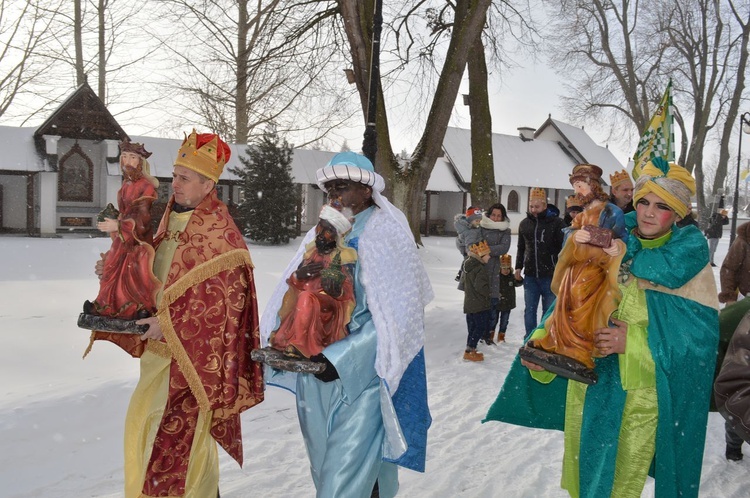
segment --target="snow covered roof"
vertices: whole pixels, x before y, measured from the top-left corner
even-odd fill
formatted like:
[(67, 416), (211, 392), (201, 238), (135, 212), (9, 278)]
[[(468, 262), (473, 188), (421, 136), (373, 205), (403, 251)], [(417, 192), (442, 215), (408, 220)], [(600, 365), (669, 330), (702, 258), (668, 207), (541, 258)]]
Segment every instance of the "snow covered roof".
[[(608, 183), (609, 175), (623, 167), (609, 150), (596, 144), (583, 130), (557, 121), (547, 120), (557, 127), (545, 133), (541, 127), (537, 132), (534, 140), (525, 140), (518, 136), (492, 133), (492, 142), (495, 180), (498, 185), (524, 187), (534, 186), (557, 189), (571, 189), (568, 177), (573, 166), (581, 162), (587, 162), (601, 166), (604, 172), (604, 181)], [(460, 182), (470, 183), (471, 179), (472, 163), (470, 130), (459, 128), (449, 127), (443, 141), (444, 159), (453, 165)]]
[(454, 170), (449, 161), (444, 157), (438, 158), (428, 181), (426, 190), (430, 191), (451, 192), (464, 192), (467, 190), (458, 184)]
[[(511, 186), (534, 186), (559, 189), (569, 189), (568, 173), (576, 163), (556, 142), (537, 140), (524, 141), (519, 136), (492, 134), (492, 141), (495, 180), (498, 185)], [(463, 182), (470, 183), (471, 179), (472, 163), (470, 141), (470, 130), (450, 127), (446, 132), (443, 147), (446, 156), (454, 166)]]
[[(535, 132), (535, 138), (540, 139), (563, 140), (568, 142), (571, 149), (579, 154), (582, 161), (601, 167), (604, 173), (604, 179), (607, 184), (609, 183), (609, 175), (620, 170), (624, 167), (616, 158), (612, 152), (607, 148), (596, 144), (590, 136), (582, 129), (555, 119), (550, 118)], [(547, 137), (548, 134), (552, 136)]]
[(22, 127), (0, 126), (0, 142), (7, 144), (13, 144), (13, 147), (6, 147), (0, 161), (0, 170), (21, 171), (31, 172), (50, 171), (45, 167), (46, 163), (37, 152), (35, 146), (33, 137), (36, 130), (34, 127)]

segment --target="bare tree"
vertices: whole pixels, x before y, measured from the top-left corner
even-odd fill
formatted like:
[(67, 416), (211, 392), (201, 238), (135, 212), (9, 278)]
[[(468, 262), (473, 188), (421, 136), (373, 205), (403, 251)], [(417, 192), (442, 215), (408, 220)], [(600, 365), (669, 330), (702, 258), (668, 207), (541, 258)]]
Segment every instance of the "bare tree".
[[(339, 42), (332, 27), (336, 5), (325, 1), (264, 0), (253, 2), (248, 1), (210, 0), (199, 3), (187, 0), (162, 0), (161, 5), (170, 7), (169, 21), (183, 36), (175, 37), (170, 33), (162, 39), (178, 62), (173, 69), (172, 90), (188, 98), (176, 103), (186, 116), (196, 116), (204, 125), (238, 143), (245, 143), (256, 128), (272, 123), (280, 133), (288, 137), (307, 128), (320, 131), (307, 141), (314, 141), (352, 115), (342, 105), (341, 92), (351, 92), (343, 84), (343, 74), (338, 71), (339, 81), (331, 81), (331, 65), (340, 59), (337, 55)], [(309, 111), (312, 99), (321, 113), (315, 117)]]
[[(691, 129), (685, 130), (684, 136), (690, 137), (687, 153), (683, 152), (680, 157), (682, 165), (693, 172), (699, 185), (706, 184), (703, 169), (705, 149), (712, 135), (720, 137), (720, 142), (728, 141), (734, 129), (734, 119), (730, 118), (730, 126), (721, 133), (714, 133), (715, 127), (727, 118), (733, 108), (736, 115), (744, 86), (750, 15), (750, 6), (746, 7), (747, 11), (741, 14), (735, 10), (736, 18), (732, 20), (731, 9), (721, 2), (710, 0), (692, 0), (662, 5), (659, 17), (658, 29), (668, 35), (668, 48), (666, 53), (664, 69), (672, 75), (676, 86), (676, 95), (683, 103), (681, 113), (692, 117)], [(714, 189), (723, 184), (729, 155), (725, 146), (725, 155), (719, 158), (719, 165), (713, 183)], [(708, 219), (707, 204), (703, 190), (698, 188), (697, 199), (702, 221)]]
[(4, 115), (18, 97), (30, 88), (49, 67), (39, 56), (40, 49), (45, 46), (49, 39), (50, 28), (53, 22), (57, 6), (47, 3), (47, 8), (43, 8), (37, 0), (27, 0), (23, 2), (0, 0), (0, 118)]
[[(726, 118), (721, 130), (720, 149), (716, 174), (712, 183), (712, 193), (717, 192), (726, 182), (725, 178), (730, 177), (727, 173), (729, 169), (728, 165), (731, 155), (729, 150), (730, 140), (737, 127), (737, 120), (740, 113), (740, 106), (748, 101), (745, 94), (748, 66), (750, 31), (750, 6), (745, 5), (745, 11), (736, 2), (728, 1), (729, 11), (728, 15), (740, 32), (736, 35), (739, 39), (735, 51), (735, 57), (729, 70), (734, 72), (735, 78), (733, 88), (728, 92), (726, 104)], [(743, 139), (740, 135), (739, 140)]]
[[(456, 14), (444, 60), (426, 119), (424, 131), (409, 161), (397, 161), (390, 142), (386, 109), (383, 98), (378, 98), (376, 168), (385, 176), (395, 203), (404, 211), (411, 226), (416, 240), (420, 241), (418, 228), (422, 197), (431, 172), (441, 152), (442, 143), (466, 65), (469, 52), (476, 39), (476, 35), (483, 27), (490, 0), (458, 0), (456, 4)], [(366, 103), (370, 68), (368, 63), (372, 47), (369, 42), (373, 16), (371, 2), (339, 0), (339, 5), (344, 22), (361, 102)]]
[(45, 0), (43, 12), (51, 20), (42, 45), (36, 45), (35, 55), (45, 69), (47, 78), (37, 78), (27, 91), (35, 96), (33, 109), (23, 103), (14, 114), (23, 117), (24, 122), (46, 115), (90, 75), (96, 75), (97, 80), (93, 86), (98, 89), (99, 96), (116, 116), (152, 103), (154, 93), (150, 92), (145, 77), (134, 77), (130, 69), (149, 58), (159, 47), (140, 27), (145, 21), (140, 17), (141, 5), (118, 0), (99, 0), (67, 2), (60, 0), (58, 6)]
[(594, 118), (610, 124), (610, 135), (620, 137), (626, 143), (631, 143), (634, 136), (643, 131), (649, 122), (653, 110), (662, 96), (668, 79), (659, 72), (667, 43), (665, 33), (648, 29), (648, 22), (654, 14), (648, 11), (648, 2), (636, 0), (563, 0), (555, 3), (548, 15), (551, 19), (548, 46), (551, 63), (560, 74), (566, 75), (567, 96), (563, 97), (564, 109), (571, 120), (581, 124)]
[[(601, 117), (629, 143), (645, 128), (669, 78), (674, 80), (676, 113), (675, 119), (682, 132), (682, 144), (679, 162), (694, 173), (699, 184), (704, 182), (702, 167), (704, 149), (716, 124), (727, 116), (729, 102), (741, 99), (747, 55), (747, 11), (728, 19), (724, 2), (712, 0), (687, 0), (683, 2), (582, 0), (562, 0), (553, 29), (551, 52), (557, 69), (577, 76), (568, 86), (569, 96), (565, 99), (566, 109), (573, 119), (579, 122)], [(723, 184), (727, 159), (720, 160), (715, 183)], [(704, 193), (699, 190), (697, 200), (701, 211), (705, 201)], [(724, 142), (730, 135), (722, 134), (719, 139)]]

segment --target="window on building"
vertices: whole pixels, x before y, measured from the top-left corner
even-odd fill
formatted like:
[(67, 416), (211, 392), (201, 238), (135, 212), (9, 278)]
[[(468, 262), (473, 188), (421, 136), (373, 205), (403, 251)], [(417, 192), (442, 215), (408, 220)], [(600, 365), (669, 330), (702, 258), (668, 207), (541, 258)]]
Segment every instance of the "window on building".
[(59, 163), (58, 194), (58, 200), (64, 202), (93, 202), (93, 180), (94, 174), (93, 163), (80, 146), (76, 143), (61, 159)]
[(507, 212), (519, 212), (519, 197), (517, 191), (511, 190), (508, 195), (507, 206)]

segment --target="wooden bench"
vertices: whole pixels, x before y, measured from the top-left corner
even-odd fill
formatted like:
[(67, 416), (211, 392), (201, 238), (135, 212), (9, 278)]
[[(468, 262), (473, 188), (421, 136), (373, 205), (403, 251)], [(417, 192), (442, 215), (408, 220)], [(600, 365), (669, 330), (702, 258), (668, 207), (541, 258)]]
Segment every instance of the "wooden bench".
[(445, 235), (445, 229), (446, 219), (429, 219), (429, 232), (425, 232), (425, 222), (423, 219), (420, 223), (420, 232), (426, 235)]

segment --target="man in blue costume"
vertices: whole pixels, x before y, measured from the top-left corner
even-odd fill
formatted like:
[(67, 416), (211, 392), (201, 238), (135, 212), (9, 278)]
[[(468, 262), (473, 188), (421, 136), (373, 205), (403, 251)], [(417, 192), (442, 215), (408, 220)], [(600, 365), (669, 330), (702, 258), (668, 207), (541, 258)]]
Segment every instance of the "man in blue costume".
[[(424, 307), (434, 296), (405, 216), (381, 195), (385, 182), (365, 156), (346, 151), (333, 157), (329, 164), (317, 171), (317, 183), (328, 195), (329, 203), (352, 216), (352, 228), (345, 238), (346, 244), (357, 251), (358, 259), (353, 270), (356, 305), (348, 325), (349, 335), (325, 348), (321, 354), (310, 359), (326, 363), (326, 370), (318, 374), (295, 374), (267, 368), (266, 377), (270, 384), (288, 388), (296, 393), (299, 420), (310, 461), (313, 480), (320, 498), (367, 498), (373, 495), (383, 498), (394, 497), (398, 489), (397, 465), (424, 472), (427, 429), (431, 422), (427, 401), (424, 355)], [(309, 278), (309, 268), (299, 266), (306, 246), (316, 235), (312, 229), (307, 235), (272, 296), (261, 320), (261, 335), (265, 345), (271, 332), (278, 326), (278, 311), (287, 288), (286, 279), (296, 270), (298, 278)]]
[[(565, 430), (565, 446), (561, 486), (574, 497), (640, 496), (648, 474), (655, 478), (655, 497), (698, 497), (711, 386), (718, 339), (718, 303), (715, 297), (715, 283), (708, 258), (708, 246), (696, 227), (677, 229), (674, 223), (690, 213), (690, 199), (695, 191), (695, 181), (685, 169), (657, 158), (646, 165), (635, 186), (634, 202), (637, 210), (625, 216), (629, 238), (618, 276), (623, 297), (608, 326), (595, 331), (595, 345), (602, 357), (594, 360), (599, 382), (590, 386), (567, 380), (516, 359), (501, 390), (485, 421), (496, 420), (525, 426)], [(531, 338), (543, 336), (544, 328), (537, 328)]]

